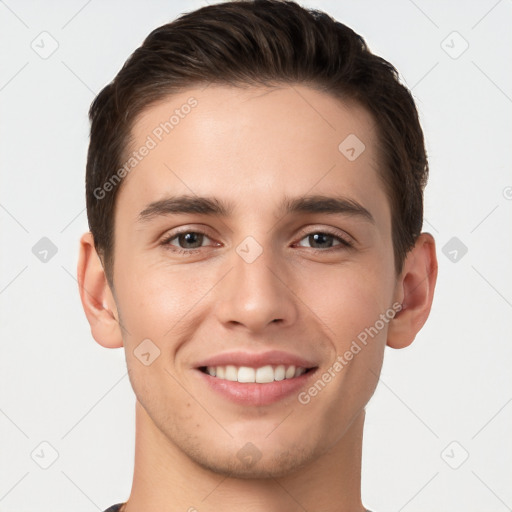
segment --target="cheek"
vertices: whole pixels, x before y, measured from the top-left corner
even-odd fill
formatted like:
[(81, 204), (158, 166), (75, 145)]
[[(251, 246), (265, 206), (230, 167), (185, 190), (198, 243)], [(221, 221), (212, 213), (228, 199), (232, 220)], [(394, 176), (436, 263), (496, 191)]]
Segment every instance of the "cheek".
[(393, 279), (385, 276), (393, 275), (387, 267), (393, 263), (378, 262), (376, 258), (374, 262), (368, 263), (341, 265), (337, 268), (333, 266), (317, 266), (301, 270), (298, 284), (300, 290), (297, 294), (322, 322), (326, 329), (326, 334), (334, 340), (337, 349), (341, 350), (361, 333), (364, 329), (372, 326), (379, 320), (380, 316), (391, 308), (394, 288)]
[[(303, 404), (313, 417), (322, 418), (328, 423), (339, 425), (348, 425), (352, 419), (356, 417), (371, 397), (377, 384), (383, 359), (389, 322), (394, 314), (392, 307), (392, 278), (388, 281), (382, 278), (387, 270), (376, 261), (373, 266), (362, 266), (358, 269), (354, 266), (350, 268), (315, 273), (315, 287), (304, 287), (301, 292), (304, 300), (321, 320), (324, 327), (324, 332), (332, 347), (330, 363), (319, 372), (317, 380), (299, 398), (299, 403)], [(337, 441), (344, 431), (333, 429), (331, 442)]]
[(196, 271), (182, 266), (172, 266), (161, 262), (155, 263), (144, 261), (132, 261), (119, 266), (118, 295), (121, 299), (120, 310), (129, 337), (145, 337), (157, 339), (166, 339), (178, 329), (195, 306), (211, 289), (216, 273)]

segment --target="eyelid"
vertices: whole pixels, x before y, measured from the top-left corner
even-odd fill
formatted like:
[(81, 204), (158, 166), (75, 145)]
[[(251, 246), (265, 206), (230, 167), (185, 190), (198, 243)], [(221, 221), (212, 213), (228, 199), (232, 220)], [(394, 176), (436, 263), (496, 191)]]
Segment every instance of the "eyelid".
[[(189, 252), (194, 251), (215, 245), (216, 244), (203, 245), (199, 247), (185, 249), (176, 244), (170, 242), (175, 241), (182, 233), (176, 233), (163, 240), (164, 244), (176, 248), (177, 250), (181, 250)], [(193, 233), (201, 235), (206, 239), (211, 241), (211, 238), (207, 234), (197, 231), (186, 231), (183, 233)]]
[[(165, 247), (170, 247), (174, 248), (179, 252), (183, 252), (192, 253), (210, 247), (217, 247), (222, 244), (216, 241), (214, 237), (209, 232), (210, 230), (205, 227), (184, 226), (168, 232), (161, 237), (159, 244)], [(322, 233), (330, 235), (339, 240), (340, 244), (350, 248), (357, 242), (353, 237), (344, 231), (331, 227), (323, 225), (310, 225), (301, 229), (298, 234), (296, 240), (292, 245), (296, 245), (306, 237), (316, 233)], [(186, 233), (196, 233), (204, 236), (214, 242), (213, 244), (194, 248), (185, 249), (171, 243), (169, 243), (180, 235)], [(312, 248), (310, 249), (322, 252), (326, 252), (330, 249), (322, 249)]]
[[(319, 225), (314, 225), (302, 229), (299, 233), (299, 237), (294, 244), (299, 242), (305, 237), (315, 233), (322, 233), (327, 234), (339, 239), (340, 243), (348, 246), (353, 247), (357, 241), (350, 235), (347, 232), (331, 227)], [(321, 250), (325, 252), (325, 249), (319, 249)]]
[[(211, 234), (208, 229), (204, 228), (185, 227), (183, 228), (177, 228), (173, 230), (166, 232), (160, 239), (159, 244), (166, 246), (174, 247), (179, 250), (183, 250), (188, 252), (201, 249), (208, 247), (216, 246), (220, 245)], [(181, 235), (187, 233), (194, 233), (202, 235), (214, 243), (212, 244), (191, 249), (184, 249), (176, 245), (169, 243), (174, 240)]]

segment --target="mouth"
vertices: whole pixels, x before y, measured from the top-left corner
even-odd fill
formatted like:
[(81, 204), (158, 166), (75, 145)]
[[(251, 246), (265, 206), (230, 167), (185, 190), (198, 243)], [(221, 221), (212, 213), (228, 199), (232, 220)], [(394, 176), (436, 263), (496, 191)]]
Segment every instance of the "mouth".
[(287, 380), (296, 379), (307, 373), (314, 371), (316, 367), (307, 368), (302, 366), (280, 364), (276, 365), (267, 365), (256, 367), (230, 365), (204, 366), (197, 368), (202, 372), (214, 378), (234, 382), (250, 384), (267, 384)]
[(266, 406), (276, 403), (281, 403), (285, 400), (293, 400), (293, 396), (298, 396), (301, 390), (308, 386), (316, 373), (318, 366), (300, 366), (298, 361), (294, 361), (299, 364), (282, 363), (266, 364), (261, 363), (250, 366), (239, 364), (212, 364), (196, 367), (194, 372), (199, 378), (201, 386), (223, 399), (238, 405), (257, 407)]
[(310, 382), (319, 367), (317, 358), (309, 359), (293, 353), (279, 350), (268, 350), (261, 352), (237, 351), (221, 353), (197, 362), (193, 365), (194, 373), (199, 379), (199, 385), (207, 392), (212, 392), (217, 396), (236, 404), (247, 406), (261, 406), (268, 405), (288, 399), (289, 400)]

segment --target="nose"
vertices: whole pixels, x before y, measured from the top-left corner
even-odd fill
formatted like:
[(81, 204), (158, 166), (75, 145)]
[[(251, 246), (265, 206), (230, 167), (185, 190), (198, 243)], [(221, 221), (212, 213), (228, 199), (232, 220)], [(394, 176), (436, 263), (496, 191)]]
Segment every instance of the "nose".
[(272, 325), (283, 327), (288, 327), (296, 321), (298, 314), (297, 299), (292, 290), (289, 276), (284, 262), (279, 262), (269, 249), (265, 249), (255, 261), (247, 262), (234, 251), (232, 262), (233, 267), (217, 289), (216, 310), (218, 320), (225, 326), (231, 329), (235, 327), (243, 328), (253, 333), (260, 333)]

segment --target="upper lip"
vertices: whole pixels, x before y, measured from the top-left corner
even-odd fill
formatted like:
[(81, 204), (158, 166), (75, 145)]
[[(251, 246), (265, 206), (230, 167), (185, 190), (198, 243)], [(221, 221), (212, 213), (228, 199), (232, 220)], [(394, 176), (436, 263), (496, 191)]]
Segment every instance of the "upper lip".
[(315, 363), (300, 356), (282, 351), (274, 350), (262, 352), (245, 352), (241, 351), (229, 352), (218, 354), (202, 361), (195, 365), (196, 368), (211, 366), (225, 366), (227, 365), (242, 366), (257, 368), (268, 365), (293, 365), (297, 367), (310, 368), (316, 367)]

